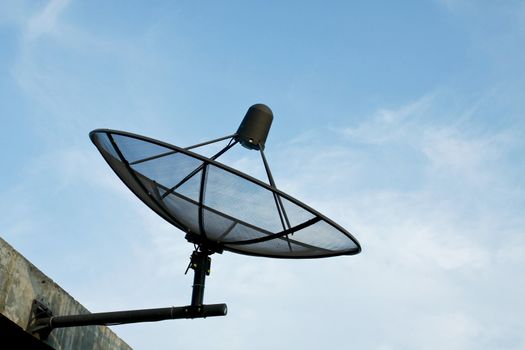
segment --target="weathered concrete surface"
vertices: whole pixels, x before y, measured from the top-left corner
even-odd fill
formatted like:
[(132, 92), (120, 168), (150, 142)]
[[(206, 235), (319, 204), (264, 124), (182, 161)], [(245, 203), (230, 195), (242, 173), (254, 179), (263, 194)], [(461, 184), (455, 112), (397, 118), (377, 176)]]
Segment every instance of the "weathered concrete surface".
[[(88, 313), (90, 312), (64, 290), (45, 275), (2, 239), (0, 237), (0, 313), (23, 329), (27, 327), (30, 315), (32, 302), (35, 298), (41, 301), (56, 315), (66, 315)], [(126, 350), (131, 349), (128, 345), (114, 334), (109, 328), (101, 326), (80, 327), (54, 329), (44, 342), (58, 350), (79, 349), (100, 350), (113, 349)]]

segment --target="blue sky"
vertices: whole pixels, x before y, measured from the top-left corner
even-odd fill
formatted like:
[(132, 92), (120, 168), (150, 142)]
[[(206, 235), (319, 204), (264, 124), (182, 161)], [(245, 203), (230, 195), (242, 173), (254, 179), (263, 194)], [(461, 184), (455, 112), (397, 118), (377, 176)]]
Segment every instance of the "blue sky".
[[(363, 246), (359, 256), (307, 261), (283, 261), (225, 254), (214, 256), (205, 301), (229, 303), (227, 318), (120, 326), (112, 328), (135, 349), (198, 347), (225, 349), (343, 348), (350, 345), (362, 349), (524, 349), (525, 187), (525, 115), (525, 2), (468, 0), (323, 2), (319, 1), (196, 2), (18, 1), (0, 1), (0, 96), (2, 180), (0, 184), (0, 235), (93, 312), (187, 304), (191, 293), (191, 277), (183, 275), (191, 250), (181, 234), (142, 204), (114, 175), (88, 139), (89, 130), (106, 127), (139, 133), (181, 146), (233, 133), (248, 107), (256, 102), (270, 105), (275, 116), (266, 151), (278, 186), (351, 230)], [(256, 153), (240, 149), (223, 160), (262, 179), (261, 163)]]

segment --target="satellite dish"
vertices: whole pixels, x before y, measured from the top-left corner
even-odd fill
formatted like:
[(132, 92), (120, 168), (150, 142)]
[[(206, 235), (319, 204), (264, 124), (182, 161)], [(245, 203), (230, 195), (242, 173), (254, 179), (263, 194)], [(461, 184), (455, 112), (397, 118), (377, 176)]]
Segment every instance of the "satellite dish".
[[(226, 251), (250, 255), (277, 258), (316, 258), (358, 254), (361, 249), (357, 240), (346, 230), (322, 214), (276, 188), (263, 149), (274, 116), (266, 105), (258, 104), (250, 108), (235, 134), (184, 148), (142, 136), (126, 132), (107, 129), (98, 129), (91, 132), (90, 137), (106, 161), (120, 178), (142, 201), (163, 218), (186, 233), (186, 239), (211, 253)], [(238, 143), (250, 150), (259, 150), (269, 179), (269, 184), (263, 182), (217, 161), (218, 157)], [(229, 139), (228, 145), (211, 157), (206, 157), (192, 151), (198, 147)]]
[[(52, 311), (38, 300), (33, 301), (32, 317), (27, 330), (45, 339), (54, 328), (94, 325), (112, 325), (186, 318), (202, 318), (227, 315), (227, 304), (203, 304), (205, 277), (210, 274), (211, 254), (226, 251), (250, 255), (277, 258), (317, 258), (358, 254), (361, 250), (359, 243), (348, 231), (315, 210), (277, 189), (264, 153), (265, 143), (274, 116), (266, 105), (256, 104), (249, 109), (235, 134), (183, 148), (143, 136), (109, 129), (98, 129), (91, 132), (90, 137), (104, 158), (120, 178), (142, 201), (163, 218), (186, 233), (186, 239), (196, 245), (187, 270), (194, 269), (194, 274), (191, 304), (187, 306), (97, 313), (76, 315), (54, 316)], [(269, 184), (263, 182), (221, 163), (216, 160), (238, 143), (248, 149), (260, 152), (268, 178)], [(191, 150), (224, 140), (229, 140), (226, 146), (211, 157), (206, 157)]]

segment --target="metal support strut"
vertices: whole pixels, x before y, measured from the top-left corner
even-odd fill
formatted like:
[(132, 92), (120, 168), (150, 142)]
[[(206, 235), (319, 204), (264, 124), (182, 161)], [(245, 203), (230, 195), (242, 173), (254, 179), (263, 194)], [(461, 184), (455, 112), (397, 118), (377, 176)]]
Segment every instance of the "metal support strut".
[(210, 252), (204, 249), (199, 250), (197, 248), (192, 254), (189, 268), (194, 269), (194, 275), (191, 305), (179, 307), (174, 307), (108, 312), (62, 316), (53, 316), (50, 310), (36, 300), (34, 302), (32, 318), (26, 331), (38, 335), (40, 339), (45, 339), (54, 328), (73, 327), (93, 325), (103, 325), (108, 326), (132, 323), (161, 321), (171, 319), (178, 319), (203, 318), (217, 316), (225, 316), (227, 313), (227, 304), (215, 304), (203, 305), (205, 281), (206, 276), (210, 274), (211, 260), (209, 256)]
[(192, 254), (190, 264), (190, 268), (194, 270), (194, 275), (192, 295), (191, 306), (196, 307), (198, 311), (202, 307), (204, 294), (205, 283), (205, 279), (210, 273), (211, 259), (206, 251), (201, 251), (195, 250)]

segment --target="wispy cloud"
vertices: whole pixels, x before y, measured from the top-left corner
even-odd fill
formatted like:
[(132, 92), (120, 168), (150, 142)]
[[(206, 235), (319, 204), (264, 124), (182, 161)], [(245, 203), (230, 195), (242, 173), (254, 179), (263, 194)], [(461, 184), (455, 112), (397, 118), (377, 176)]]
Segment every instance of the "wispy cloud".
[(429, 95), (403, 106), (393, 109), (382, 108), (376, 111), (372, 117), (363, 119), (366, 121), (355, 127), (348, 127), (340, 131), (348, 137), (354, 139), (358, 142), (377, 144), (398, 140), (406, 140), (413, 137), (413, 128), (418, 126), (421, 120), (424, 119), (424, 114), (430, 110), (434, 97)]
[(44, 6), (42, 10), (38, 12), (30, 18), (24, 30), (24, 40), (29, 41), (35, 40), (44, 35), (50, 35), (57, 34), (60, 29), (58, 23), (59, 18), (61, 14), (67, 7), (69, 3), (69, 0), (51, 0)]

